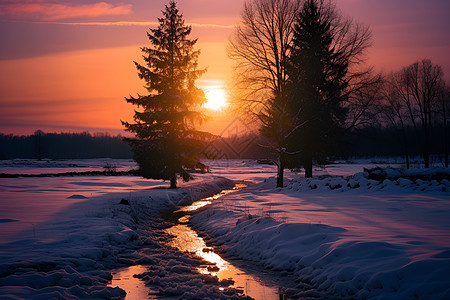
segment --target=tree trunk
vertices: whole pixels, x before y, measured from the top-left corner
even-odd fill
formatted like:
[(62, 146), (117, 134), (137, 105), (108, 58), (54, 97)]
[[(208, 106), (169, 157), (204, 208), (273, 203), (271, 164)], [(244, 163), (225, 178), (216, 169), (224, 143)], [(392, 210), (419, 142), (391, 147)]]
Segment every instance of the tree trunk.
[(423, 145), (423, 155), (425, 166), (425, 168), (430, 168), (430, 159), (429, 142), (429, 136), (428, 129), (425, 129), (425, 131), (424, 135), (425, 135), (424, 139), (425, 141)]
[(423, 149), (423, 155), (425, 166), (425, 168), (430, 168), (430, 138), (431, 134), (430, 131), (430, 127), (428, 127), (428, 124), (424, 124), (424, 137), (423, 141), (424, 141), (422, 145)]
[(41, 145), (41, 133), (40, 133), (38, 134), (37, 135), (37, 147), (38, 157), (38, 161), (41, 161), (42, 160)]
[(170, 180), (170, 189), (176, 189), (177, 187), (177, 181), (176, 176), (173, 176)]
[(305, 158), (305, 162), (304, 166), (305, 170), (305, 178), (311, 178), (313, 177), (312, 166), (312, 156), (309, 150)]
[(312, 161), (310, 160), (308, 160), (304, 167), (305, 167), (305, 178), (311, 178), (313, 177), (312, 172)]
[(403, 141), (403, 147), (405, 156), (406, 164), (406, 168), (409, 169), (410, 169), (409, 151), (408, 150), (408, 141), (405, 129), (402, 123), (402, 131), (401, 138)]
[(276, 187), (279, 188), (283, 188), (284, 186), (284, 165), (282, 159), (280, 154), (280, 156), (278, 165), (277, 176), (277, 183)]

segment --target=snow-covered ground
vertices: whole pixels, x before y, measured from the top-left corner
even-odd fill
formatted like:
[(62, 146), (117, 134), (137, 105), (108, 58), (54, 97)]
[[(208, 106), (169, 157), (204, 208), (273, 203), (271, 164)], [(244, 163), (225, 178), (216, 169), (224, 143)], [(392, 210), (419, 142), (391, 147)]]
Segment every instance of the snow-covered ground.
[[(275, 188), (275, 177), (251, 185), (238, 194), (230, 194), (216, 202), (207, 210), (194, 216), (191, 220), (199, 231), (207, 233), (211, 241), (229, 255), (250, 260), (285, 274), (294, 274), (298, 281), (297, 287), (305, 291), (292, 290), (296, 297), (376, 299), (450, 299), (450, 183), (447, 179), (413, 180), (402, 177), (426, 176), (436, 173), (450, 174), (450, 170), (441, 168), (430, 171), (414, 171), (404, 172), (392, 170), (377, 171), (370, 174), (361, 172), (364, 167), (374, 167), (366, 164), (335, 165), (325, 170), (315, 170), (323, 176), (313, 179), (305, 179), (300, 175), (288, 172), (284, 188)], [(379, 176), (380, 180), (369, 179)]]
[(114, 197), (127, 197), (135, 191), (139, 191), (150, 187), (154, 187), (164, 185), (161, 181), (146, 180), (142, 178), (134, 176), (122, 176), (118, 177), (114, 176), (76, 176), (74, 177), (30, 177), (8, 178), (0, 178), (0, 242), (4, 242), (36, 236), (40, 232), (39, 228), (54, 215), (69, 210), (69, 206), (78, 202), (82, 202), (95, 197), (111, 193), (115, 193)]
[[(401, 174), (395, 171), (373, 173), (369, 179), (362, 168), (398, 166), (397, 162), (381, 161), (375, 164), (369, 161), (343, 162), (313, 170), (316, 178), (305, 180), (301, 174), (286, 172), (286, 188), (275, 188), (275, 167), (246, 160), (208, 161), (214, 173), (198, 176), (194, 182), (183, 184), (184, 188), (173, 191), (161, 187), (162, 181), (151, 181), (131, 176), (108, 177), (94, 176), (27, 178), (0, 178), (0, 299), (59, 298), (123, 298), (123, 290), (106, 286), (111, 279), (111, 269), (127, 265), (144, 264), (150, 267), (141, 277), (145, 282), (157, 287), (156, 294), (190, 298), (240, 297), (231, 289), (220, 290), (216, 281), (194, 271), (201, 262), (164, 244), (166, 224), (157, 216), (162, 212), (229, 186), (230, 182), (212, 175), (249, 183), (249, 188), (225, 196), (191, 219), (196, 228), (230, 256), (243, 258), (275, 270), (281, 275), (292, 274), (297, 278), (297, 287), (287, 292), (296, 296), (326, 299), (450, 299), (450, 183), (443, 179), (416, 180), (413, 173)], [(54, 173), (55, 164), (60, 164), (64, 172), (86, 168), (102, 169), (106, 161), (47, 161), (50, 171), (24, 161), (11, 168), (11, 160), (0, 163), (0, 173)], [(118, 167), (121, 162), (109, 161)], [(129, 161), (122, 164), (134, 167)]]
[[(225, 295), (232, 296), (237, 292), (232, 289), (219, 290), (219, 283), (194, 271), (202, 262), (165, 244), (168, 237), (164, 230), (168, 226), (158, 217), (161, 213), (199, 198), (208, 196), (230, 186), (231, 181), (211, 176), (199, 178), (174, 191), (160, 186), (162, 181), (145, 181), (136, 177), (94, 177), (77, 176), (66, 178), (53, 177), (47, 178), (0, 178), (1, 206), (8, 208), (0, 211), (0, 229), (5, 225), (33, 224), (7, 238), (0, 245), (0, 299), (122, 299), (125, 294), (120, 288), (107, 286), (112, 278), (111, 271), (119, 267), (143, 264), (147, 265), (144, 282), (151, 282), (158, 288), (154, 293), (166, 295), (180, 295), (218, 298)], [(16, 203), (20, 208), (14, 209)]]
[(32, 159), (22, 159), (0, 160), (0, 173), (13, 174), (51, 174), (71, 172), (103, 171), (113, 169), (117, 171), (128, 171), (137, 168), (137, 164), (133, 160), (127, 159), (116, 159), (104, 158), (102, 159), (68, 159), (60, 160), (44, 159), (40, 160)]

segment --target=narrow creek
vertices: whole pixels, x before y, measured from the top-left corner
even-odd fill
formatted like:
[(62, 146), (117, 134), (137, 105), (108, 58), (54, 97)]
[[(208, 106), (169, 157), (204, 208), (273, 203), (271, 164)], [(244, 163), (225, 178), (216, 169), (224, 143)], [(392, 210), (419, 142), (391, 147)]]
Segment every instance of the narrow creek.
[[(247, 273), (242, 269), (232, 264), (232, 262), (225, 260), (221, 256), (214, 252), (212, 248), (208, 247), (203, 239), (192, 228), (187, 225), (191, 214), (203, 207), (210, 204), (215, 200), (225, 195), (240, 190), (246, 186), (242, 184), (236, 184), (233, 189), (225, 190), (211, 197), (199, 200), (172, 213), (177, 218), (175, 225), (165, 230), (173, 237), (169, 244), (183, 252), (194, 253), (210, 264), (209, 266), (201, 267), (197, 270), (201, 273), (216, 276), (221, 280), (228, 280), (235, 283), (230, 286), (243, 291), (244, 294), (256, 299), (280, 299), (280, 295), (278, 287), (265, 283), (259, 278)], [(171, 218), (172, 223), (175, 218)]]
[[(245, 184), (236, 184), (232, 189), (224, 190), (213, 196), (196, 201), (190, 205), (182, 207), (175, 211), (164, 215), (162, 219), (175, 225), (164, 230), (170, 237), (168, 244), (173, 247), (183, 252), (193, 253), (205, 261), (204, 265), (198, 267), (198, 271), (203, 274), (208, 274), (213, 276), (217, 276), (219, 280), (228, 282), (230, 286), (239, 290), (244, 294), (257, 300), (280, 299), (285, 299), (285, 296), (280, 292), (280, 288), (276, 284), (263, 279), (264, 274), (256, 272), (247, 272), (241, 267), (239, 263), (225, 260), (211, 248), (207, 246), (203, 238), (199, 236), (195, 230), (188, 226), (189, 220), (192, 213), (229, 193), (235, 192), (245, 187)], [(110, 286), (118, 286), (126, 291), (127, 295), (125, 299), (129, 300), (134, 299), (157, 299), (151, 294), (151, 289), (143, 284), (145, 283), (132, 275), (145, 272), (146, 268), (145, 265), (136, 265), (119, 269), (113, 271), (113, 279)]]

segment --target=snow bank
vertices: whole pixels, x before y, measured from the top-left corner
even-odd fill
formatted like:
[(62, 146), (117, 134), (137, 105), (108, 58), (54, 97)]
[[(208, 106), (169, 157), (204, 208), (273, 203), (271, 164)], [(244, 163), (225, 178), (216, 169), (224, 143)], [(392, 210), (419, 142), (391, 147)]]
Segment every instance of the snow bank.
[[(89, 298), (96, 299), (123, 299), (124, 291), (120, 289), (106, 286), (112, 277), (110, 272), (112, 268), (133, 264), (144, 264), (152, 266), (145, 278), (146, 282), (157, 286), (161, 295), (183, 295), (183, 298), (193, 298), (195, 289), (213, 297), (224, 295), (215, 283), (205, 284), (200, 289), (199, 284), (205, 280), (204, 276), (191, 271), (198, 265), (199, 261), (180, 253), (163, 243), (167, 236), (163, 236), (162, 229), (168, 225), (159, 219), (159, 215), (163, 212), (212, 194), (230, 186), (231, 182), (227, 179), (209, 176), (205, 176), (174, 191), (164, 188), (143, 189), (129, 194), (127, 198), (123, 200), (123, 193), (113, 193), (87, 199), (74, 204), (39, 226), (39, 230), (25, 234), (28, 238), (1, 245), (0, 256), (0, 299), (29, 299), (33, 298), (46, 299), (54, 298), (67, 299)], [(233, 290), (227, 290), (228, 295), (233, 295)]]
[[(371, 179), (369, 172), (361, 172), (349, 177), (328, 176), (312, 179), (306, 179), (290, 174), (285, 187), (275, 189), (275, 177), (251, 186), (240, 193), (227, 195), (207, 210), (191, 217), (194, 228), (207, 235), (206, 239), (228, 255), (252, 261), (284, 274), (293, 274), (298, 280), (297, 288), (290, 291), (292, 297), (306, 297), (326, 299), (450, 299), (450, 212), (449, 181), (441, 174), (450, 174), (448, 169), (429, 171), (413, 171), (405, 172), (390, 169), (383, 171), (387, 178)], [(423, 179), (413, 178), (419, 174)], [(410, 179), (403, 178), (406, 173)]]
[(450, 168), (439, 167), (422, 169), (383, 168), (377, 168), (367, 169), (367, 176), (372, 179), (379, 180), (383, 180), (387, 179), (391, 180), (395, 180), (400, 178), (404, 178), (416, 180), (418, 179), (425, 180), (441, 180), (450, 178)]
[(394, 191), (404, 191), (405, 189), (414, 191), (429, 192), (439, 191), (446, 192), (450, 191), (450, 168), (416, 169), (407, 170), (405, 169), (393, 169), (389, 168), (385, 169), (376, 168), (354, 174), (354, 175), (345, 177), (341, 176), (323, 175), (313, 179), (306, 179), (297, 177), (288, 181), (285, 188), (300, 191), (304, 191), (317, 189), (319, 191), (326, 191), (335, 190), (339, 192), (347, 191), (350, 189), (359, 189), (360, 192), (374, 190), (372, 191), (384, 189)]

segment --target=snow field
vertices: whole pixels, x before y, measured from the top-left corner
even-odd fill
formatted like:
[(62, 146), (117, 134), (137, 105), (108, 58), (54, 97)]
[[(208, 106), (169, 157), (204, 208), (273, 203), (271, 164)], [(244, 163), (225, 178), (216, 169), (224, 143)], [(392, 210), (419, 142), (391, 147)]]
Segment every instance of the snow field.
[[(275, 190), (275, 167), (246, 160), (210, 161), (214, 174), (252, 183), (246, 190), (225, 196), (193, 218), (194, 225), (229, 255), (246, 259), (277, 271), (280, 276), (293, 274), (297, 279), (297, 286), (285, 292), (290, 296), (326, 299), (450, 299), (450, 209), (448, 169), (427, 171), (390, 169), (384, 164), (383, 169), (361, 172), (363, 167), (376, 167), (365, 163), (332, 165), (314, 170), (318, 177), (309, 180), (287, 171), (286, 187)], [(111, 279), (111, 268), (143, 264), (148, 270), (138, 276), (151, 287), (155, 295), (189, 299), (240, 298), (233, 289), (219, 290), (217, 278), (200, 275), (194, 270), (203, 263), (166, 245), (168, 237), (164, 230), (168, 225), (158, 218), (161, 212), (229, 187), (230, 181), (214, 178), (209, 175), (199, 175), (197, 180), (176, 191), (154, 186), (159, 183), (128, 177), (6, 178), (0, 179), (0, 226), (16, 226), (31, 220), (26, 232), (15, 232), (16, 238), (0, 245), (0, 299), (90, 298), (105, 299), (120, 299), (124, 297), (122, 289), (106, 286)], [(40, 167), (24, 161), (15, 164), (13, 173), (40, 173), (50, 169), (79, 170), (83, 164), (102, 170), (104, 162), (44, 162)]]
[(167, 235), (163, 230), (169, 225), (160, 220), (159, 216), (162, 212), (171, 210), (178, 206), (212, 194), (230, 186), (231, 181), (211, 176), (203, 176), (197, 180), (183, 185), (180, 189), (155, 188), (138, 190), (126, 193), (127, 197), (123, 197), (124, 193), (111, 193), (82, 200), (59, 211), (49, 220), (39, 225), (39, 234), (24, 234), (27, 238), (1, 244), (0, 254), (0, 298), (5, 299), (122, 299), (125, 294), (122, 289), (106, 286), (111, 279), (111, 269), (123, 266), (141, 264), (148, 266), (148, 271), (141, 275), (143, 280), (151, 285), (156, 294), (166, 296), (177, 296), (185, 299), (196, 298), (239, 298), (234, 289), (219, 290), (220, 283), (216, 279), (198, 274), (195, 270), (201, 261), (180, 252), (166, 245)]
[(137, 164), (133, 160), (127, 159), (119, 159), (104, 158), (100, 159), (58, 159), (60, 160), (46, 159), (39, 160), (33, 159), (22, 159), (0, 160), (0, 173), (13, 174), (43, 174), (56, 173), (75, 172), (98, 171), (104, 171), (113, 169), (117, 171), (128, 171), (132, 169), (137, 169)]
[(449, 169), (415, 170), (407, 171), (392, 169), (356, 173), (352, 176), (324, 176), (313, 179), (305, 179), (290, 172), (284, 188), (275, 188), (275, 177), (250, 186), (237, 194), (230, 194), (219, 200), (206, 210), (191, 217), (194, 228), (208, 236), (210, 241), (228, 255), (252, 261), (284, 274), (293, 274), (297, 279), (297, 287), (287, 292), (294, 297), (329, 299), (450, 299), (450, 202)]
[(116, 193), (115, 196), (127, 197), (131, 194), (142, 189), (165, 185), (160, 181), (147, 180), (134, 176), (64, 176), (62, 177), (36, 177), (0, 178), (0, 243), (9, 242), (13, 240), (39, 237), (41, 226), (57, 214), (66, 211), (70, 205), (87, 199), (104, 195), (110, 193)]

